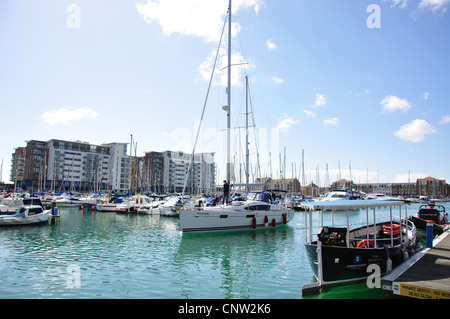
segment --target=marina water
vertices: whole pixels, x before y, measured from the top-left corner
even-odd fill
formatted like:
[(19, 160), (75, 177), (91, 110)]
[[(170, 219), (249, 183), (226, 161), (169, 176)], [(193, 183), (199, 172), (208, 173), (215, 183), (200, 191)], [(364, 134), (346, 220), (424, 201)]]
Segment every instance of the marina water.
[[(159, 216), (123, 214), (83, 211), (77, 208), (60, 208), (61, 217), (59, 225), (50, 225), (0, 228), (0, 299), (19, 298), (68, 298), (72, 299), (85, 298), (93, 299), (97, 298), (182, 299), (255, 299), (302, 299), (302, 285), (312, 282), (313, 276), (304, 248), (305, 235), (304, 222), (304, 212), (296, 212), (293, 220), (282, 228), (228, 233), (194, 234), (181, 234), (179, 218)], [(364, 210), (350, 211), (350, 223), (365, 221), (366, 215)], [(346, 224), (346, 212), (336, 212), (334, 217), (335, 225)], [(415, 215), (420, 204), (407, 205), (408, 215)], [(358, 297), (359, 292), (350, 291), (338, 298)], [(331, 213), (323, 219), (325, 223), (331, 220)], [(384, 210), (381, 215), (388, 216), (390, 210)], [(314, 216), (319, 222), (319, 213), (314, 211)], [(398, 216), (398, 210), (394, 210), (394, 216)]]

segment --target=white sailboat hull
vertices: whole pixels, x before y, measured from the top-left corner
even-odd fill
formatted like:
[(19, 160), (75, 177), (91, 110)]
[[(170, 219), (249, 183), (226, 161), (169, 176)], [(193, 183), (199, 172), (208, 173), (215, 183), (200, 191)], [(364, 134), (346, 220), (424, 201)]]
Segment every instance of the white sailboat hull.
[(180, 210), (180, 220), (183, 233), (221, 232), (247, 230), (251, 230), (275, 227), (287, 224), (294, 217), (294, 212), (290, 210), (251, 210), (235, 209), (231, 206), (214, 207), (189, 209), (184, 209)]

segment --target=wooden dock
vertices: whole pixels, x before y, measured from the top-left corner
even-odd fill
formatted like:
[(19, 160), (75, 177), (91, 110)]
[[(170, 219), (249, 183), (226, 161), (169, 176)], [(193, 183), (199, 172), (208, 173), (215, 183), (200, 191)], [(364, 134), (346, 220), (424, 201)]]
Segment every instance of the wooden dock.
[(450, 232), (448, 231), (434, 239), (432, 248), (427, 248), (417, 253), (404, 263), (395, 268), (393, 272), (383, 277), (381, 281), (383, 289), (390, 291), (391, 298), (402, 297), (420, 299), (450, 299)]

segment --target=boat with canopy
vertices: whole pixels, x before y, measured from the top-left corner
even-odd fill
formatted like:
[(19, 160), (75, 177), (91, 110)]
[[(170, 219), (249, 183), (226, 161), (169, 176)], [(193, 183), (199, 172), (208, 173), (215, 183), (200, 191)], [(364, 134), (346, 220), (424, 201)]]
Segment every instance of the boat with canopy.
[[(378, 268), (380, 275), (388, 273), (416, 252), (420, 247), (416, 241), (417, 235), (415, 225), (407, 219), (406, 205), (404, 213), (402, 210), (404, 203), (400, 201), (358, 200), (340, 200), (342, 201), (316, 202), (301, 203), (305, 211), (305, 248), (312, 269), (317, 282), (313, 284), (305, 285), (303, 290), (314, 289), (326, 286), (343, 284), (365, 280), (372, 274), (374, 267)], [(366, 211), (366, 218), (362, 226), (354, 227), (350, 224), (349, 219), (350, 211), (361, 209)], [(335, 213), (339, 211), (342, 216), (342, 211), (346, 211), (346, 225), (342, 226), (335, 225)], [(331, 212), (331, 225), (324, 225), (324, 214)], [(313, 213), (320, 213), (319, 219), (320, 225), (314, 225)], [(380, 221), (383, 217), (377, 216), (382, 208), (385, 215), (388, 208), (389, 216)]]

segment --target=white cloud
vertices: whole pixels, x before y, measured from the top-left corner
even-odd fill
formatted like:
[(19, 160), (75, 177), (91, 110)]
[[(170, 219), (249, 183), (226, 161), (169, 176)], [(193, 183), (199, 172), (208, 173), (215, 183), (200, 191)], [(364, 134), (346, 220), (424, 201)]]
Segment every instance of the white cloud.
[(427, 135), (431, 135), (437, 133), (436, 129), (424, 120), (420, 119), (416, 119), (411, 122), (400, 127), (400, 129), (394, 133), (395, 136), (401, 139), (415, 143), (422, 141)]
[(384, 2), (392, 2), (391, 7), (396, 7), (398, 4), (398, 7), (404, 9), (402, 8), (406, 8), (408, 0), (384, 0)]
[[(192, 0), (188, 1), (184, 0), (149, 0), (145, 3), (136, 3), (137, 12), (141, 14), (148, 23), (155, 21), (161, 25), (163, 33), (166, 35), (177, 33), (182, 35), (195, 36), (209, 42), (218, 42), (228, 5), (228, 0)], [(257, 15), (260, 8), (263, 3), (262, 0), (237, 0), (232, 3), (233, 13), (246, 8), (253, 8)], [(240, 28), (237, 23), (232, 23), (234, 32)]]
[(315, 106), (326, 105), (327, 101), (327, 99), (324, 94), (316, 94), (316, 98), (315, 102), (313, 106)]
[(418, 7), (420, 9), (429, 9), (434, 13), (440, 11), (444, 14), (447, 10), (448, 5), (450, 4), (450, 0), (421, 0), (421, 1)]
[[(245, 72), (254, 67), (251, 61), (246, 61), (238, 51), (237, 53), (231, 53), (231, 64), (236, 65), (232, 67), (231, 78), (231, 86), (240, 86), (243, 84), (244, 74)], [(227, 51), (222, 48), (219, 51), (218, 61), (216, 65), (214, 80), (213, 84), (216, 85), (227, 86), (228, 74), (227, 70), (228, 60)], [(211, 77), (211, 73), (214, 65), (214, 60), (216, 55), (216, 51), (212, 51), (210, 56), (206, 60), (200, 64), (199, 69), (200, 77), (202, 80), (209, 81)]]
[(425, 92), (422, 96), (422, 97), (424, 100), (428, 100), (430, 95), (430, 93), (429, 92)]
[(440, 122), (440, 124), (445, 124), (450, 123), (450, 116), (446, 115), (448, 116), (443, 116)]
[(405, 99), (401, 99), (398, 97), (390, 95), (391, 96), (386, 96), (380, 103), (383, 107), (383, 112), (393, 112), (399, 110), (404, 112), (411, 108), (411, 104)]
[(362, 92), (357, 92), (349, 91), (348, 93), (353, 95), (356, 96), (362, 96), (367, 95), (371, 93), (371, 90), (370, 89), (366, 89)]
[(267, 39), (266, 44), (266, 45), (269, 51), (270, 50), (274, 50), (278, 47), (277, 46), (271, 39)]
[(415, 182), (420, 178), (424, 178), (431, 175), (423, 173), (407, 173), (405, 174), (396, 174), (394, 178), (394, 182), (397, 183), (405, 183), (409, 181), (410, 182)]
[(335, 118), (329, 118), (323, 121), (325, 127), (334, 126), (336, 126), (338, 122), (338, 118), (334, 117)]
[(63, 124), (64, 125), (70, 125), (80, 120), (87, 118), (94, 118), (98, 117), (99, 113), (85, 106), (77, 109), (72, 109), (74, 108), (64, 106), (59, 109), (55, 110), (51, 110), (47, 111), (40, 116), (41, 120), (45, 123), (51, 125)]
[(317, 114), (311, 111), (305, 109), (301, 110), (306, 114), (308, 118), (314, 118), (318, 115)]
[(284, 79), (277, 77), (273, 76), (275, 77), (272, 77), (271, 82), (274, 84), (280, 84), (284, 83)]
[(278, 119), (278, 123), (276, 128), (280, 130), (281, 133), (287, 134), (288, 130), (294, 125), (300, 122), (289, 116), (288, 114), (284, 113), (283, 113), (281, 117)]

